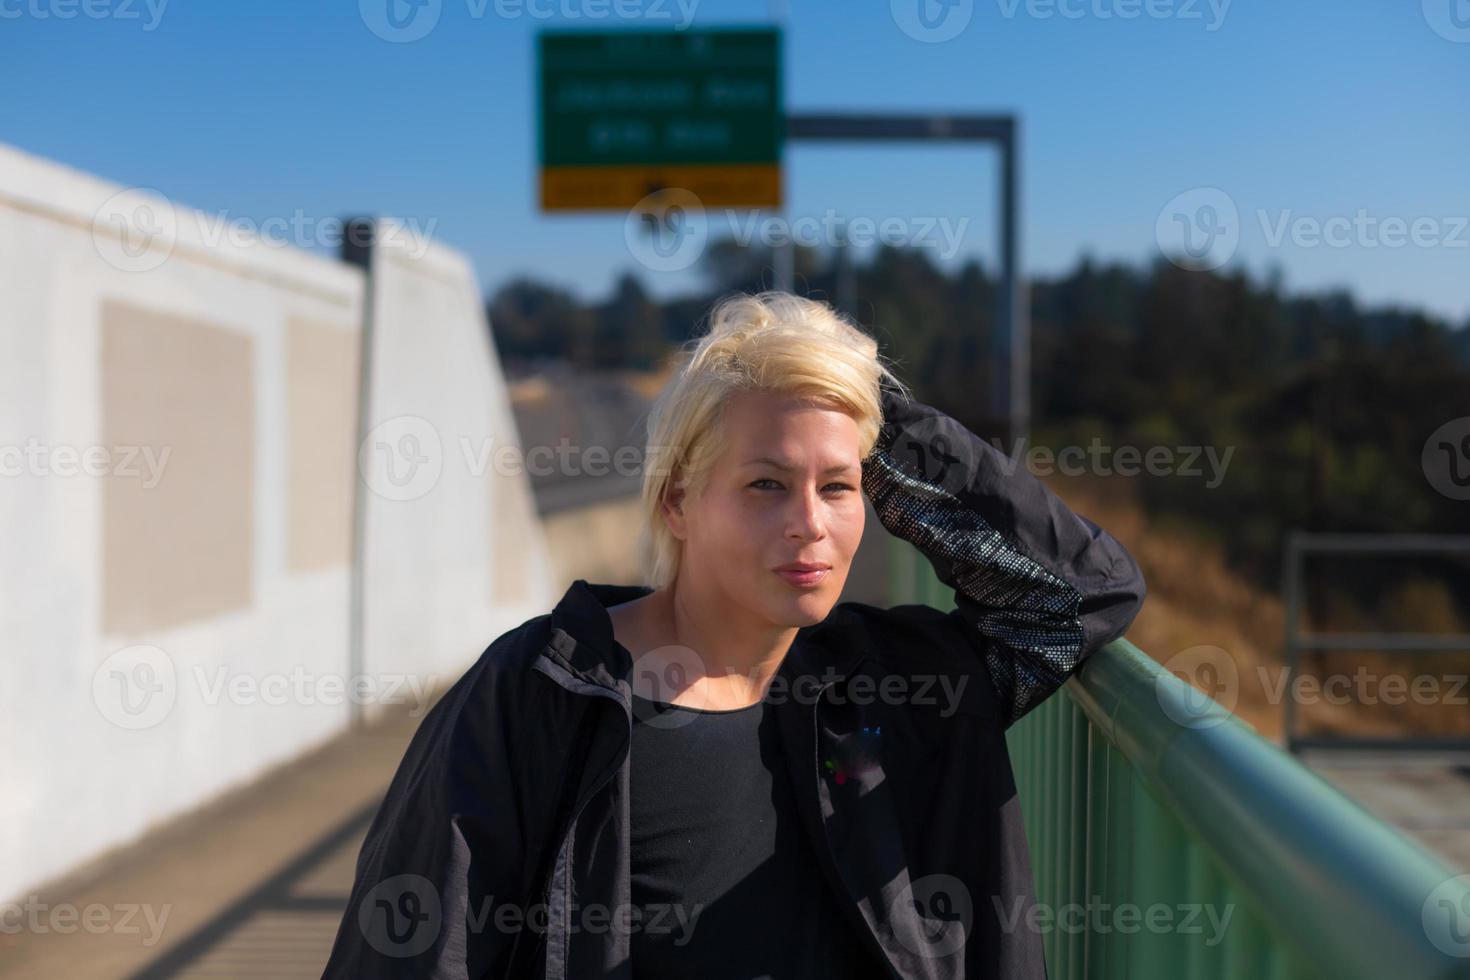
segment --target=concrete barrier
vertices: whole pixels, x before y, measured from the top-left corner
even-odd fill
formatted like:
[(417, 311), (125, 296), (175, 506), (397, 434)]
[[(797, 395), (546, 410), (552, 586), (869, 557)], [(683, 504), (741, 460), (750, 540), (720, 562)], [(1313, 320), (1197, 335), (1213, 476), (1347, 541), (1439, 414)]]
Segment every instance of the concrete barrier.
[[(487, 445), (515, 444), (515, 428), (474, 275), (463, 257), (439, 244), (401, 241), (391, 222), (381, 223), (371, 272), (252, 236), (222, 235), (211, 217), (142, 189), (127, 189), (0, 145), (0, 527), (0, 640), (6, 677), (0, 685), (0, 743), (7, 749), (0, 800), (0, 897), (22, 894), (342, 732), (356, 700), (379, 706), (453, 679), (500, 633), (549, 608), (557, 589), (526, 479), (473, 465)], [(440, 439), (439, 476), (410, 493), (384, 474), (405, 475), (418, 418)], [(361, 487), (363, 566), (360, 667), (350, 657), (354, 497)], [(359, 403), (362, 337), (370, 317), (376, 342), (366, 405)]]

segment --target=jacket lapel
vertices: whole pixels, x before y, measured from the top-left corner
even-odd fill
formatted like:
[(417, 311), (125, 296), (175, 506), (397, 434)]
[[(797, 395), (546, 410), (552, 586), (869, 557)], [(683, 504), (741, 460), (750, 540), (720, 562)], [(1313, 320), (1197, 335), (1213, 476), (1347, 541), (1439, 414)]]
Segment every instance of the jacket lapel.
[(843, 628), (844, 620), (831, 618), (814, 631), (802, 630), (782, 666), (789, 694), (775, 703), (799, 810), (822, 867), (845, 908), (855, 905), (863, 921), (855, 922), (873, 954), (886, 960), (898, 976), (920, 980), (942, 980), (955, 975), (951, 964), (919, 954), (925, 947), (921, 923), (914, 908), (907, 858), (891, 785), (885, 776), (880, 723), (851, 697), (831, 698), (832, 692), (842, 693), (868, 651), (868, 638), (858, 631)]

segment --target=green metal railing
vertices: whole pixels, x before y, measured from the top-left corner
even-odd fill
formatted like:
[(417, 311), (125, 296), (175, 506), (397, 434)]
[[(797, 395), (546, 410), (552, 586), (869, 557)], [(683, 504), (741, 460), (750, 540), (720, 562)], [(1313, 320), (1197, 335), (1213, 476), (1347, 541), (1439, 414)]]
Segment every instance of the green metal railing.
[[(1470, 876), (1459, 876), (1427, 851), (1378, 819), (1123, 639), (1098, 651), (1059, 692), (1012, 727), (1007, 735), (1035, 876), (1041, 930), (1051, 977), (1167, 980), (1324, 978), (1369, 980), (1470, 977)], [(954, 609), (953, 596), (915, 549), (895, 539), (890, 568), (896, 600)]]

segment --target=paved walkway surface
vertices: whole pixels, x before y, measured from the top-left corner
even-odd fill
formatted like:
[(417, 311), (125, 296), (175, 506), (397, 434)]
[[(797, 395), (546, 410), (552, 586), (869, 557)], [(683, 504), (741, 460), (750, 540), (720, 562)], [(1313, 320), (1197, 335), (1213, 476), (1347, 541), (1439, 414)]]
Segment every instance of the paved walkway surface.
[[(0, 978), (68, 978), (146, 980), (199, 977), (320, 977), (350, 890), (357, 852), (376, 808), (420, 718), (404, 714), (339, 737), (297, 761), (169, 826), (37, 899), (41, 927), (0, 934)], [(75, 908), (79, 923), (90, 906), (102, 906), (116, 927), (91, 932), (52, 914), (61, 907)]]
[(1470, 753), (1445, 751), (1315, 749), (1301, 752), (1300, 759), (1346, 795), (1443, 859), (1453, 869), (1462, 873), (1470, 872)]

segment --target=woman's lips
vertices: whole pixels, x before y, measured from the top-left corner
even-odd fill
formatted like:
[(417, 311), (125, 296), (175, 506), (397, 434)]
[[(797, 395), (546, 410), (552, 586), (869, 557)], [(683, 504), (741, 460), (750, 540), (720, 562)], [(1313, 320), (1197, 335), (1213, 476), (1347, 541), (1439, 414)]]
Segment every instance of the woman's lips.
[(830, 567), (812, 570), (779, 569), (775, 572), (791, 585), (801, 588), (809, 588), (814, 587), (822, 582), (831, 570)]

